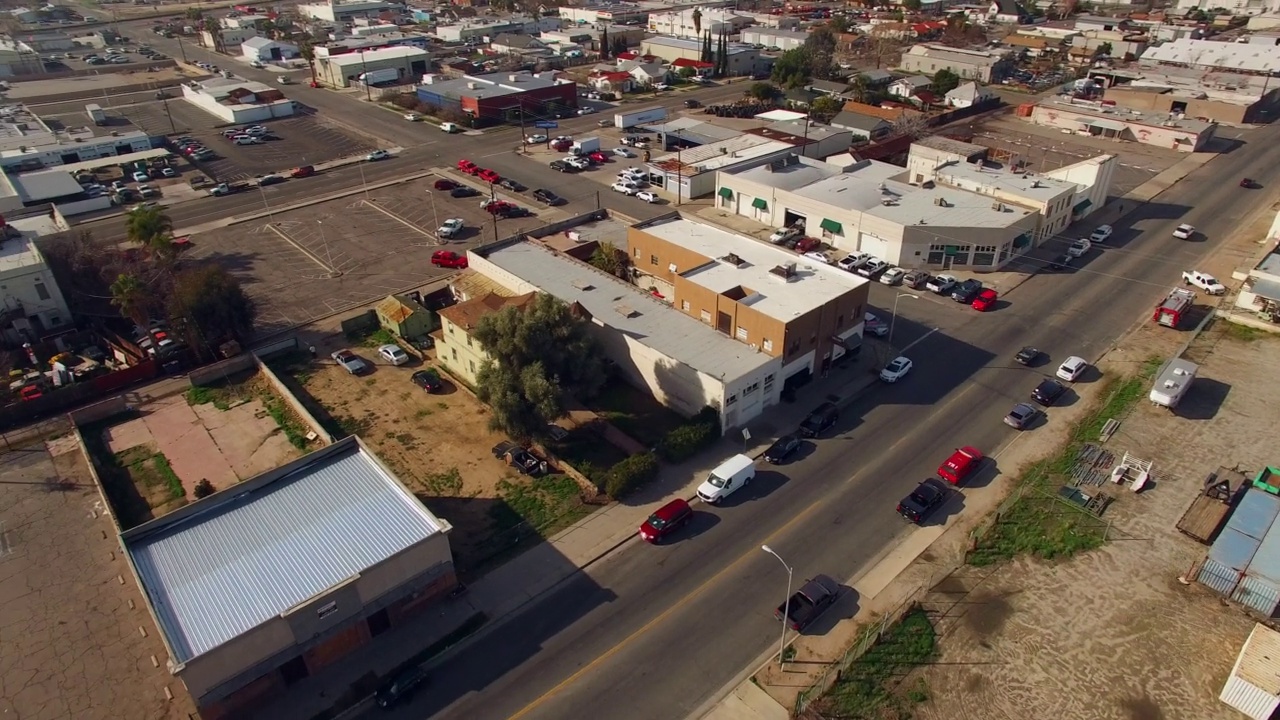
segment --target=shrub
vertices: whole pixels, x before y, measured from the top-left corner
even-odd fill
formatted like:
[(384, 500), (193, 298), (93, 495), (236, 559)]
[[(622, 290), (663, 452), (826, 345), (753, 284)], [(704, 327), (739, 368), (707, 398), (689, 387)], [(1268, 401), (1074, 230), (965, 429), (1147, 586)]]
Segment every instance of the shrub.
[(613, 466), (605, 477), (603, 490), (612, 498), (619, 499), (632, 492), (655, 478), (658, 472), (658, 464), (656, 456), (651, 452), (646, 452), (631, 456)]
[(202, 479), (193, 487), (193, 496), (198, 499), (206, 497), (213, 494), (216, 490), (214, 486), (206, 479)]
[(687, 460), (713, 444), (722, 435), (718, 411), (708, 405), (686, 423), (668, 432), (659, 444), (658, 451), (664, 460), (675, 463)]

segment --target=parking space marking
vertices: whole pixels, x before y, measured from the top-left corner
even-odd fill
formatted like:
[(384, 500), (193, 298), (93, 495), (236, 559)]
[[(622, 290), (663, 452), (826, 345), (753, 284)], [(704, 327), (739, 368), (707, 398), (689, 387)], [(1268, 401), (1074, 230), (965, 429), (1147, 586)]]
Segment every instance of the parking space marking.
[(363, 201), (363, 207), (382, 213), (388, 217), (402, 224), (406, 227), (428, 239), (430, 242), (417, 244), (423, 246), (435, 246), (443, 244), (435, 233), (429, 232), (410, 220), (406, 219), (395, 212), (379, 205), (377, 199)]
[(305, 255), (329, 274), (332, 275), (338, 274), (336, 270), (331, 264), (326, 264), (326, 262), (312, 253), (305, 247), (297, 242), (286, 232), (274, 225), (267, 226), (280, 238), (294, 246), (297, 250)]

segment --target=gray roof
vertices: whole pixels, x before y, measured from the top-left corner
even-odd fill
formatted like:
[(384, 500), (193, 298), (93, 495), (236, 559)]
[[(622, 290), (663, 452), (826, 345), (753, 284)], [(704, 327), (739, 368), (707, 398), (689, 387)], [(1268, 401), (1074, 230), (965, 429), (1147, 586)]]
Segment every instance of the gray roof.
[(1258, 489), (1249, 488), (1236, 507), (1226, 525), (1215, 540), (1208, 554), (1209, 559), (1239, 571), (1245, 571), (1259, 546), (1280, 513), (1280, 498)]
[(892, 125), (884, 119), (847, 111), (841, 111), (831, 121), (832, 126), (865, 131), (873, 131), (881, 127), (888, 127)]
[[(702, 48), (703, 44), (701, 40), (661, 36), (654, 36), (643, 39), (643, 43), (660, 46), (689, 50), (698, 50)], [(727, 48), (728, 54), (732, 55), (745, 52), (755, 52), (754, 48), (749, 45), (733, 42), (729, 42)]]
[(538, 48), (545, 47), (545, 44), (539, 40), (529, 35), (510, 33), (503, 33), (496, 36), (490, 43), (493, 44), (521, 49)]
[(534, 243), (522, 242), (487, 252), (487, 260), (531, 286), (569, 303), (577, 302), (590, 313), (594, 320), (663, 355), (708, 375), (728, 382), (749, 374), (774, 360), (769, 356), (751, 349), (748, 345), (726, 337), (710, 327), (623, 281)]
[[(423, 84), (417, 87), (427, 92), (450, 98), (475, 97), (480, 99), (497, 97), (551, 87), (557, 84), (552, 73), (536, 74), (525, 72), (493, 73), (477, 75), (469, 75), (458, 79), (448, 80), (437, 78), (434, 82)], [(475, 88), (469, 87), (473, 83), (477, 84)]]
[(781, 190), (796, 190), (842, 173), (837, 166), (795, 155), (790, 155), (785, 158), (763, 163), (744, 170), (724, 172), (725, 176), (741, 179)]
[(958, 140), (940, 135), (931, 135), (915, 140), (913, 144), (968, 158), (978, 156), (985, 156), (989, 150), (984, 146)]
[(840, 94), (849, 90), (849, 84), (845, 82), (822, 80), (812, 80), (808, 87), (813, 90), (833, 94)]
[(353, 436), (287, 465), (123, 533), (123, 540), (176, 662), (183, 663), (227, 642), (288, 609), (443, 531), (448, 526), (423, 507)]
[(70, 173), (63, 170), (56, 169), (22, 174), (10, 178), (20, 197), (26, 202), (37, 202), (77, 194), (84, 192), (83, 188), (77, 183)]

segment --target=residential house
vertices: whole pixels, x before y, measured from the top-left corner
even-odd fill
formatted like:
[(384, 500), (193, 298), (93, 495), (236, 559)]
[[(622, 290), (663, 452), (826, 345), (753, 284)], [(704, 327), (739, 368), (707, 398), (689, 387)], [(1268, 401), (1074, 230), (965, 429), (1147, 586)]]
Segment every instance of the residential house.
[(833, 118), (830, 123), (834, 127), (848, 130), (854, 135), (855, 139), (877, 140), (889, 134), (893, 128), (894, 124), (880, 117), (869, 116), (854, 112), (842, 111)]
[(998, 95), (993, 91), (974, 82), (970, 81), (961, 84), (947, 93), (945, 97), (945, 103), (949, 106), (955, 108), (965, 108), (997, 99)]
[(501, 53), (523, 55), (547, 51), (547, 45), (538, 39), (531, 36), (522, 34), (502, 33), (493, 38), (490, 43), (490, 47), (493, 51)]
[(1000, 81), (1014, 66), (1006, 51), (996, 52), (992, 51), (963, 49), (934, 44), (919, 44), (911, 47), (903, 54), (900, 66), (903, 71), (934, 75), (938, 70), (947, 69), (964, 79), (972, 79), (988, 84)]
[(268, 62), (273, 62), (300, 57), (300, 52), (298, 46), (291, 43), (260, 36), (248, 39), (240, 45), (243, 56), (251, 61)]
[(625, 61), (619, 65), (619, 69), (628, 72), (632, 77), (639, 88), (647, 88), (654, 85), (668, 82), (671, 78), (671, 71), (669, 67), (657, 62)]
[(509, 296), (490, 292), (483, 296), (465, 301), (440, 310), (438, 314), (441, 321), (441, 328), (432, 334), (436, 342), (436, 358), (453, 375), (474, 387), (477, 383), (478, 372), (489, 357), (472, 334), (482, 318), (511, 306), (523, 310), (535, 300), (536, 293)]
[(679, 58), (671, 63), (671, 67), (676, 74), (681, 76), (685, 75), (684, 68), (691, 68), (696, 76), (710, 77), (714, 69), (714, 63), (699, 60), (684, 58)]
[(591, 73), (588, 77), (588, 85), (598, 92), (613, 93), (621, 94), (634, 91), (636, 84), (635, 79), (630, 73), (619, 71), (608, 71), (598, 70)]
[(13, 346), (26, 342), (35, 342), (53, 332), (60, 332), (73, 327), (69, 307), (58, 285), (57, 280), (36, 243), (36, 238), (41, 235), (51, 235), (65, 230), (65, 226), (58, 226), (44, 214), (34, 217), (18, 219), (3, 229), (7, 236), (0, 246), (0, 333)]
[(409, 340), (424, 338), (436, 328), (432, 313), (415, 300), (405, 295), (392, 294), (375, 306), (375, 312), (381, 326), (399, 337)]
[(910, 98), (914, 96), (917, 91), (928, 89), (933, 81), (928, 77), (921, 75), (915, 75), (901, 78), (889, 84), (888, 89), (888, 93), (893, 96), (903, 98)]
[(833, 97), (839, 100), (848, 100), (852, 89), (849, 83), (841, 81), (812, 80), (806, 88), (812, 91)]

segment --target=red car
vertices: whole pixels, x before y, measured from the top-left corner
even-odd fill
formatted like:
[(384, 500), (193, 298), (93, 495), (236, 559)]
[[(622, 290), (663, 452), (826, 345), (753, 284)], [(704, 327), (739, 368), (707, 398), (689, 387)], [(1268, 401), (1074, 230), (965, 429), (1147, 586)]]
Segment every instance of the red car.
[(976, 310), (981, 311), (986, 311), (994, 308), (998, 298), (998, 292), (993, 289), (987, 288), (980, 291), (972, 303), (972, 307)]
[(609, 162), (609, 157), (601, 152), (597, 151), (589, 153), (587, 157), (594, 162), (601, 164)]
[(510, 209), (516, 207), (514, 204), (504, 201), (499, 200), (499, 201), (489, 203), (483, 208), (489, 213), (495, 215), (500, 215), (510, 211)]
[(639, 528), (639, 534), (646, 541), (657, 545), (666, 537), (685, 525), (692, 518), (693, 512), (688, 502), (683, 499), (678, 498), (671, 501), (654, 512)]
[(478, 168), (475, 175), (484, 181), (491, 184), (499, 182), (501, 180), (501, 176), (493, 170), (482, 168)]
[(459, 187), (459, 184), (453, 181), (445, 179), (441, 179), (434, 182), (434, 189), (438, 191), (448, 191), (453, 189)]
[(968, 445), (957, 449), (938, 469), (938, 476), (954, 485), (959, 485), (980, 466), (984, 458), (981, 451)]
[(431, 258), (431, 262), (434, 266), (455, 269), (466, 269), (468, 266), (468, 261), (466, 255), (461, 255), (453, 251), (440, 250), (434, 252)]
[(795, 249), (797, 253), (803, 254), (817, 249), (821, 246), (822, 242), (820, 239), (806, 236), (801, 238), (796, 244)]
[(475, 175), (480, 168), (472, 162), (465, 159), (457, 161), (457, 168), (464, 173), (470, 175)]
[(563, 152), (568, 150), (572, 145), (572, 141), (558, 141), (556, 142), (552, 142), (551, 145), (552, 149), (558, 152)]
[(314, 166), (309, 165), (295, 167), (290, 173), (290, 177), (295, 178), (302, 178), (311, 176), (315, 174)]

